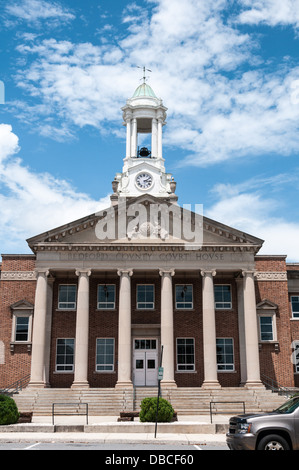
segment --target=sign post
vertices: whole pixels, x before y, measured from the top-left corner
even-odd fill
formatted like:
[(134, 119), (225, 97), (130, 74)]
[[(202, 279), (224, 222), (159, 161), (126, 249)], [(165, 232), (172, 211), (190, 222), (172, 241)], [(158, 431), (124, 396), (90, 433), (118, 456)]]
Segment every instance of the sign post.
[(159, 401), (161, 389), (161, 383), (160, 385), (161, 380), (163, 380), (164, 369), (162, 366), (163, 350), (163, 346), (162, 344), (161, 348), (160, 365), (158, 371), (158, 390), (157, 405), (156, 414), (155, 433), (155, 439), (157, 434), (157, 429), (158, 415)]

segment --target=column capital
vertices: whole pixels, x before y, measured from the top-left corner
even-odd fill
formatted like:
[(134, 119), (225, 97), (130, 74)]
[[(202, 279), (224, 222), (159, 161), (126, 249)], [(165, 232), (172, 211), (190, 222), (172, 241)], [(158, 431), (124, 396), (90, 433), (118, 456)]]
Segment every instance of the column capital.
[(90, 277), (91, 275), (91, 269), (77, 269), (76, 268), (75, 273), (78, 277), (83, 276), (85, 276)]
[(242, 272), (243, 278), (250, 277), (255, 278), (257, 276), (257, 272), (253, 270), (242, 270)]
[(48, 268), (37, 268), (34, 270), (37, 276), (42, 276), (46, 278), (50, 275), (50, 269)]
[(121, 277), (124, 276), (126, 276), (131, 277), (133, 274), (133, 270), (131, 269), (127, 269), (129, 270), (119, 270), (117, 271), (117, 275)]
[(215, 277), (216, 275), (216, 270), (201, 270), (200, 272), (202, 277), (211, 276), (211, 277)]
[(166, 270), (160, 269), (159, 271), (159, 275), (162, 277), (168, 275), (172, 277), (175, 275), (175, 269)]

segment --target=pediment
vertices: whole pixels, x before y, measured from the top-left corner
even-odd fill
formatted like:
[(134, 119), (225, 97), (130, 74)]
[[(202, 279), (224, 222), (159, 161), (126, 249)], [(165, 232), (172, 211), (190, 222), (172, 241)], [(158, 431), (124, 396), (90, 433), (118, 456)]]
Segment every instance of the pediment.
[(146, 194), (138, 197), (120, 200), (117, 205), (113, 205), (99, 212), (31, 238), (27, 241), (31, 249), (35, 252), (41, 249), (69, 249), (80, 246), (90, 249), (97, 247), (111, 245), (145, 244), (150, 245), (186, 245), (195, 231), (201, 234), (196, 240), (199, 249), (207, 247), (216, 250), (233, 250), (239, 249), (258, 251), (263, 244), (263, 240), (212, 220), (164, 199)]
[(16, 302), (10, 306), (10, 308), (12, 311), (19, 310), (32, 310), (34, 309), (34, 305), (31, 303), (23, 299), (21, 300)]
[(258, 305), (257, 303), (257, 310), (274, 310), (278, 309), (278, 305), (274, 303), (267, 299), (263, 299)]

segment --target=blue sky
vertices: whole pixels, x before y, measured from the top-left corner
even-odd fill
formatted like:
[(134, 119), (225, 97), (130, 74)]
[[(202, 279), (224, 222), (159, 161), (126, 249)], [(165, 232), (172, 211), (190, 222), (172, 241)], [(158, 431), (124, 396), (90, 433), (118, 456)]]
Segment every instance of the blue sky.
[(99, 0), (19, 0), (7, 2), (0, 0), (0, 80), (5, 84), (5, 104), (0, 104), (0, 253), (29, 253), (25, 239), (109, 206), (112, 181), (116, 172), (121, 171), (125, 150), (125, 129), (122, 125), (122, 107), (138, 86), (142, 75), (137, 67), (143, 65), (152, 70), (149, 83), (168, 109), (167, 125), (164, 131), (164, 157), (167, 171), (174, 174), (180, 204), (203, 204), (206, 216), (264, 239), (263, 254), (288, 254), (288, 261), (299, 261), (299, 214), (298, 210), (299, 178), (299, 0), (145, 0), (141, 1)]

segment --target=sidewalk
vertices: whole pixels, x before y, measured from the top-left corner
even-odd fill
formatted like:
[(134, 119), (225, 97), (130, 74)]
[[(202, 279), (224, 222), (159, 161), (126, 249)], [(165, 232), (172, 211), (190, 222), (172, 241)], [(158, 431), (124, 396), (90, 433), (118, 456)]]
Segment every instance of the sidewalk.
[(52, 423), (52, 416), (34, 417), (32, 423), (0, 426), (0, 442), (32, 441), (37, 442), (73, 442), (120, 443), (157, 444), (178, 445), (182, 444), (187, 445), (215, 443), (226, 443), (225, 433), (227, 429), (230, 416), (219, 415), (213, 416), (213, 424), (211, 424), (209, 414), (201, 416), (181, 416), (175, 423), (158, 423), (157, 435), (155, 439), (155, 423), (140, 423), (138, 419), (133, 422), (117, 422), (118, 417), (112, 416), (90, 416), (86, 425), (86, 416), (55, 416), (54, 427)]

